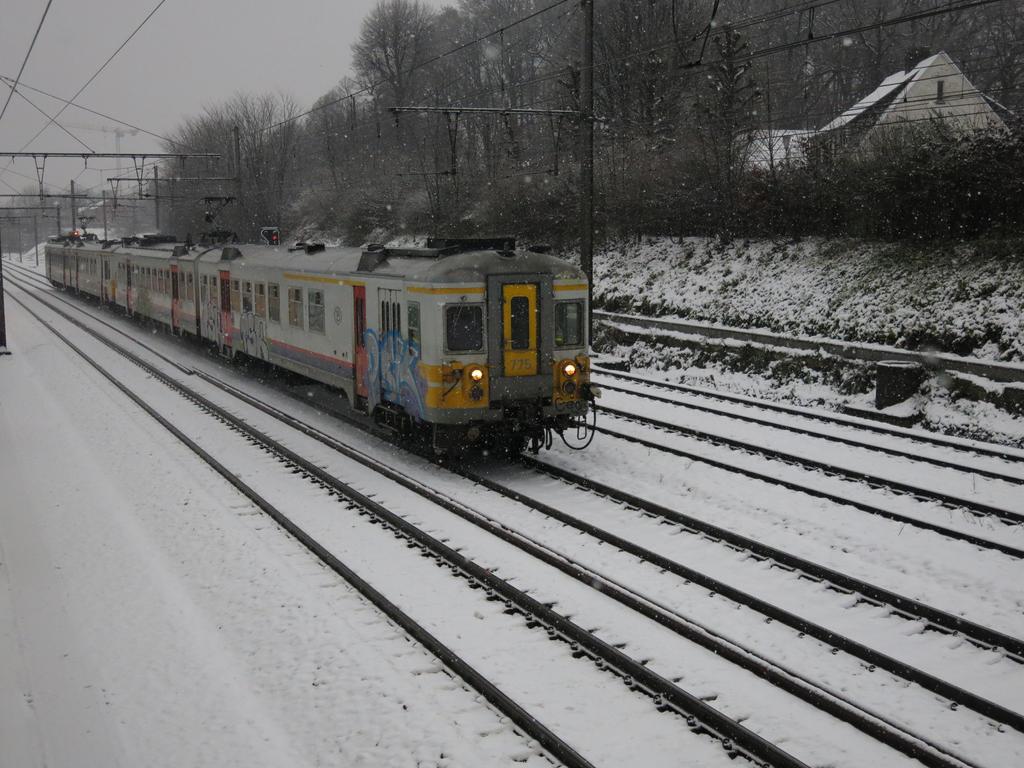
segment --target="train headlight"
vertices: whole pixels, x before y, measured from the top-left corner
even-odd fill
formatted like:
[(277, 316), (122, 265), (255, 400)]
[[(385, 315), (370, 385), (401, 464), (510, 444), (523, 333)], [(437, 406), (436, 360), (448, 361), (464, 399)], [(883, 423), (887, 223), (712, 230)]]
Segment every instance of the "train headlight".
[(576, 383), (570, 380), (563, 383), (561, 387), (563, 393), (567, 396), (572, 396), (576, 393), (577, 387)]
[(469, 391), (469, 395), (471, 399), (475, 401), (479, 401), (483, 397), (484, 393), (483, 388), (478, 384), (474, 384)]
[(571, 362), (566, 362), (563, 367), (563, 372), (566, 377), (574, 377), (577, 371), (577, 367), (575, 363)]
[(475, 367), (469, 370), (469, 375), (472, 381), (476, 382), (480, 382), (484, 377), (484, 370), (478, 367)]

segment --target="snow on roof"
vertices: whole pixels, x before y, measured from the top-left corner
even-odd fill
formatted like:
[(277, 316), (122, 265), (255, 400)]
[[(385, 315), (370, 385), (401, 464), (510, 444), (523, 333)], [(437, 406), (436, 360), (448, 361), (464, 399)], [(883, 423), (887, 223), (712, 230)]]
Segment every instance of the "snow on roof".
[(897, 95), (914, 81), (922, 77), (926, 70), (938, 63), (953, 63), (945, 53), (941, 52), (921, 60), (913, 69), (894, 73), (885, 78), (882, 82), (873, 92), (837, 117), (821, 129), (821, 133), (844, 127), (869, 109), (875, 106), (884, 100), (892, 101)]
[(852, 107), (833, 120), (821, 129), (822, 132), (841, 128), (890, 95), (894, 96), (901, 90), (913, 79), (909, 73), (901, 71), (887, 77), (870, 95), (858, 102)]

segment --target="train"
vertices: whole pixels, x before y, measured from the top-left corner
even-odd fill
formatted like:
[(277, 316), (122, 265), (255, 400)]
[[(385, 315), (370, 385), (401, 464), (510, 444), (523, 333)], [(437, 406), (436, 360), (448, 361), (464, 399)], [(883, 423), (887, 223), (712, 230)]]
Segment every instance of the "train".
[(200, 245), (151, 234), (114, 241), (89, 240), (79, 236), (56, 239), (45, 246), (45, 275), (56, 288), (91, 297), (101, 304), (212, 346), (225, 358), (250, 357), (332, 387), (343, 393), (350, 407), (397, 436), (429, 445), (436, 454), (459, 454), (474, 448), (515, 453), (551, 446), (555, 433), (571, 448), (585, 447), (593, 435), (595, 389), (590, 382), (588, 282), (579, 268), (542, 248), (518, 249), (513, 238), (428, 238), (425, 247), (327, 247), (319, 243), (297, 243), (292, 246), (227, 243)]

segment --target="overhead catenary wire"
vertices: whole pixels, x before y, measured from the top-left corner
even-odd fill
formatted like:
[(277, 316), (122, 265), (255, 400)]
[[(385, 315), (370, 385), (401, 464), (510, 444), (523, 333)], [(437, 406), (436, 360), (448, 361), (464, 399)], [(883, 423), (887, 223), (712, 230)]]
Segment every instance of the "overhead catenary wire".
[[(872, 24), (853, 27), (833, 33), (832, 37), (851, 34), (868, 29), (880, 28), (917, 19), (956, 12), (969, 8), (992, 4), (1004, 0), (983, 0), (979, 2), (962, 2), (934, 8), (922, 12), (878, 20)], [(485, 96), (500, 93), (502, 84), (508, 90), (512, 90), (562, 77), (566, 74), (564, 69), (528, 78), (517, 83), (502, 83), (489, 90), (482, 90), (477, 93)], [(649, 52), (659, 50), (660, 46), (624, 56), (606, 58), (595, 63), (595, 68), (609, 66), (616, 61), (624, 61)], [(346, 127), (346, 134), (350, 135), (374, 122), (375, 118), (368, 116), (366, 120), (351, 121)], [(833, 4), (837, 0), (824, 0), (814, 3), (802, 3), (788, 10), (804, 12), (811, 8), (817, 8)], [(352, 98), (365, 90), (347, 94), (333, 101), (320, 105), (317, 110), (322, 109)], [(807, 41), (800, 39), (792, 43), (789, 47), (804, 46)], [(771, 53), (773, 49), (762, 49), (750, 55), (766, 55), (765, 51)], [(537, 107), (544, 101), (532, 101), (530, 106)], [(831, 111), (822, 115), (834, 116), (837, 112)], [(487, 39), (492, 34), (478, 39)], [(526, 174), (538, 172), (530, 170)], [(324, 126), (324, 131), (328, 130), (328, 126)]]
[[(17, 89), (16, 82), (12, 87), (12, 93), (17, 92), (17, 95), (33, 108), (40, 113), (47, 119), (52, 119), (45, 111), (32, 101), (23, 93)], [(95, 152), (92, 148), (58, 121), (53, 120), (53, 124), (55, 125), (75, 141), (83, 146), (88, 152)]]
[[(26, 89), (43, 96), (62, 102), (66, 105), (127, 128), (139, 132), (168, 143), (175, 143), (170, 138), (120, 119), (73, 102), (73, 100), (64, 98), (22, 82), (18, 85), (18, 89)], [(0, 75), (0, 82), (13, 83), (13, 79), (8, 76)]]
[[(954, 2), (912, 14), (877, 20), (872, 23), (829, 32), (827, 37), (817, 28), (813, 42), (854, 34), (869, 30), (943, 14), (953, 13), (1006, 0), (975, 0), (975, 2)], [(563, 0), (497, 29), (416, 64), (404, 72), (408, 73), (487, 40), (528, 19), (565, 4), (568, 0)], [(819, 0), (815, 2), (802, 2), (767, 13), (747, 17), (732, 23), (733, 28), (743, 25), (752, 26), (790, 14), (803, 13), (835, 4), (841, 0)], [(273, 129), (367, 93), (382, 83), (378, 82), (319, 105), (312, 109), (258, 129), (264, 131)], [(565, 69), (542, 74), (533, 74), (519, 82), (505, 82), (505, 88), (511, 91), (563, 77)], [(746, 53), (745, 58), (769, 56), (780, 51), (804, 46), (809, 42), (802, 38), (772, 48), (766, 47)], [(595, 62), (595, 68), (606, 68), (618, 63), (659, 50), (659, 46)], [(542, 103), (560, 102), (559, 94), (555, 94), (529, 103), (538, 109)], [(369, 124), (373, 119), (356, 120), (350, 127), (355, 131)], [(501, 89), (497, 86), (489, 91), (482, 89), (478, 92), (483, 96), (497, 94)], [(822, 118), (837, 112), (821, 111)]]
[[(159, 0), (157, 4), (134, 30), (118, 47), (93, 75), (88, 79), (57, 113), (49, 119), (47, 123), (27, 142), (23, 146), (19, 151), (23, 151), (35, 141), (77, 98), (106, 68), (113, 60), (138, 33), (142, 28), (156, 13), (167, 0)], [(9, 169), (10, 163), (7, 168), (0, 172), (0, 176)], [(13, 96), (13, 87), (11, 93)]]
[(3, 118), (27, 64), (44, 23), (53, 0), (48, 0), (25, 57), (23, 61), (2, 109), (0, 109), (0, 122)]
[[(527, 15), (475, 39), (459, 45), (443, 53), (435, 55), (404, 70), (400, 74), (404, 76), (461, 51), (480, 43), (552, 10), (571, 0), (558, 0), (552, 4)], [(387, 83), (383, 81), (377, 81), (358, 90), (314, 107), (306, 111), (261, 128), (259, 131), (271, 131), (354, 97), (372, 92), (376, 88)]]
[[(560, 0), (523, 17), (415, 64), (402, 73), (407, 74), (492, 38), (501, 33), (566, 3), (569, 0)], [(925, 11), (896, 18), (883, 20), (856, 28), (828, 33), (829, 38), (851, 34), (905, 21), (992, 3), (1005, 0), (973, 0), (973, 2), (952, 3)], [(803, 2), (767, 13), (750, 16), (729, 23), (734, 29), (750, 26), (790, 14), (803, 12), (811, 8), (819, 8), (834, 4), (840, 0), (815, 0)], [(376, 82), (305, 111), (256, 130), (269, 131), (340, 103), (370, 92), (383, 83)], [(606, 67), (617, 61), (622, 61), (651, 53), (674, 43), (667, 43), (632, 53), (627, 56), (605, 59), (595, 63), (595, 67)], [(554, 72), (534, 77), (524, 82), (507, 84), (507, 88), (511, 90), (562, 76), (563, 72)], [(747, 54), (751, 58), (806, 44), (807, 40), (797, 40), (772, 49), (764, 49)], [(93, 113), (153, 136), (169, 143), (175, 143), (171, 139), (100, 113)], [(78, 107), (73, 98), (65, 101), (65, 106), (72, 105)], [(824, 34), (816, 37), (815, 41), (827, 39)], [(159, 8), (159, 4), (150, 15)]]

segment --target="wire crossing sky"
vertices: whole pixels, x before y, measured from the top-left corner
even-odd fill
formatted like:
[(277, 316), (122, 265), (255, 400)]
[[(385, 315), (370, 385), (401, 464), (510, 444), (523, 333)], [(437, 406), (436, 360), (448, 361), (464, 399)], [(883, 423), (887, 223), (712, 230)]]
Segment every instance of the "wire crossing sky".
[[(96, 0), (85, 9), (77, 0), (5, 0), (0, 35), (0, 76), (6, 78), (0, 96), (4, 101), (23, 64), (19, 87), (39, 108), (18, 97), (12, 98), (0, 126), (0, 150), (82, 151), (82, 144), (51, 123), (38, 110), (55, 116), (71, 99), (94, 112), (68, 108), (58, 120), (97, 151), (113, 152), (117, 141), (124, 152), (162, 151), (157, 136), (167, 136), (185, 119), (238, 93), (280, 92), (293, 96), (300, 105), (308, 106), (351, 73), (351, 48), (376, 0), (298, 0), (283, 4), (275, 0), (168, 0), (143, 26), (139, 24), (160, 0)], [(0, 177), (0, 193), (38, 188), (32, 161), (19, 161)], [(83, 170), (81, 161), (47, 165), (46, 182), (64, 187)], [(105, 184), (106, 172), (87, 171), (77, 182), (81, 185)], [(112, 117), (141, 129), (114, 134), (115, 124), (94, 113)], [(98, 74), (77, 99), (71, 98), (93, 72)], [(423, 0), (430, 7), (441, 8), (443, 0)], [(44, 25), (39, 22), (49, 4)]]

